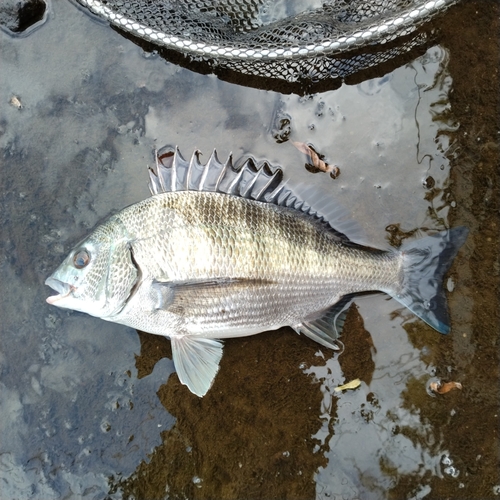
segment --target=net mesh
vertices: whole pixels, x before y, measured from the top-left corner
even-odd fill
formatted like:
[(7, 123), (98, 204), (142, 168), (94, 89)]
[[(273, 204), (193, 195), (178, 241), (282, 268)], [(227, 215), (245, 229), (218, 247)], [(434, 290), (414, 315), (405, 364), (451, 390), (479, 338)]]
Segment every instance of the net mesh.
[(424, 33), (415, 34), (416, 29), (459, 0), (322, 0), (311, 0), (300, 2), (284, 0), (77, 0), (96, 15), (108, 20), (116, 27), (153, 44), (186, 54), (195, 60), (208, 62), (214, 66), (246, 74), (295, 82), (304, 79), (318, 81), (327, 78), (341, 78), (358, 71), (383, 62), (410, 50), (425, 40)]

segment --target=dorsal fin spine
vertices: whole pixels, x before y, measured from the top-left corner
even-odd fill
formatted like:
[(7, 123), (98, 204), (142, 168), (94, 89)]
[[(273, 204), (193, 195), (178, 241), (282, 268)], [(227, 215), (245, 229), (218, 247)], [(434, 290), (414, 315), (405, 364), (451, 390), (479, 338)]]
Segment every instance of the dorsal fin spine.
[(203, 191), (204, 185), (209, 171), (209, 167), (211, 163), (215, 151), (214, 149), (209, 159), (205, 165), (203, 171), (198, 188), (198, 191)]
[(283, 190), (284, 186), (285, 185), (281, 184), (277, 186), (269, 196), (267, 200), (267, 201), (272, 203), (276, 203), (276, 200), (282, 190)]
[(228, 192), (232, 194), (239, 194), (235, 189), (239, 184), (246, 168), (242, 167), (237, 174), (231, 182), (228, 189)]
[[(231, 156), (229, 156), (224, 165), (220, 173), (216, 183), (215, 186), (215, 191), (219, 191), (219, 188), (222, 181), (228, 168), (231, 164), (232, 167), (231, 159), (232, 160)], [(214, 153), (213, 156), (218, 163), (218, 161), (216, 152), (214, 149)]]
[(198, 157), (199, 151), (195, 150), (192, 155), (190, 159), (190, 160), (186, 174), (185, 187), (186, 191), (191, 189), (191, 185), (192, 171), (196, 164), (199, 164)]
[(176, 147), (172, 164), (171, 177), (170, 179), (171, 183), (170, 190), (173, 192), (177, 191), (177, 166), (180, 160), (178, 159), (183, 160), (182, 156), (180, 153), (179, 149)]
[(241, 193), (243, 197), (248, 198), (249, 198), (253, 187), (255, 185), (258, 178), (262, 170), (258, 170), (254, 177), (249, 181), (245, 187), (244, 191)]
[[(276, 178), (278, 174), (278, 171), (275, 171), (269, 178), (268, 182), (267, 182), (259, 192), (255, 194), (255, 199), (260, 199), (264, 194)], [(263, 166), (261, 170), (263, 170)]]

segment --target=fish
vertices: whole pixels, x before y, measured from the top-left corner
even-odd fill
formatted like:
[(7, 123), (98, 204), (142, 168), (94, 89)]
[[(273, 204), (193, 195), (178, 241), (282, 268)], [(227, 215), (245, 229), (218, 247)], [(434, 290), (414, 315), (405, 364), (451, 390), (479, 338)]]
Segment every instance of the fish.
[(248, 336), (287, 326), (326, 347), (337, 350), (347, 307), (357, 293), (382, 292), (392, 297), (437, 331), (448, 334), (450, 324), (442, 281), (455, 256), (467, 237), (467, 227), (457, 227), (404, 243), (401, 248), (377, 249), (356, 242), (360, 229), (331, 195), (320, 195), (316, 188), (289, 188), (281, 168), (273, 168), (266, 161), (259, 165), (249, 156), (238, 169), (233, 165), (231, 154), (224, 163), (220, 161), (215, 150), (204, 165), (200, 160), (201, 152), (195, 151), (187, 161), (177, 148), (165, 147), (157, 153), (157, 166), (149, 170), (151, 196), (112, 215), (78, 243), (45, 283), (58, 293), (46, 299), (49, 304), (86, 313), (105, 320), (169, 338), (172, 346), (172, 357), (179, 380), (198, 396), (203, 397), (210, 388), (218, 371), (225, 338)]

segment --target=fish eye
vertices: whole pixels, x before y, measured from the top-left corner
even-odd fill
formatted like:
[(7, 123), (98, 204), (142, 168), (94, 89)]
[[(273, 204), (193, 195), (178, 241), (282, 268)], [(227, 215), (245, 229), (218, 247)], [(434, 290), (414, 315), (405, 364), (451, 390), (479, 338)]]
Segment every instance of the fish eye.
[(74, 255), (73, 260), (74, 265), (77, 269), (81, 269), (85, 267), (89, 264), (91, 258), (89, 253), (84, 249), (80, 250)]

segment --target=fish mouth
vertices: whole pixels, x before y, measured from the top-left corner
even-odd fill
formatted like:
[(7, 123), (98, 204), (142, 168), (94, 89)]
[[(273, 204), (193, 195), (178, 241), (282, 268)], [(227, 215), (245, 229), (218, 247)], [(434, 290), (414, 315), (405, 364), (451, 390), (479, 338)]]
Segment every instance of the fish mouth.
[(77, 288), (71, 285), (52, 277), (49, 277), (44, 283), (59, 293), (57, 295), (51, 296), (46, 299), (47, 303), (52, 304), (66, 297)]

